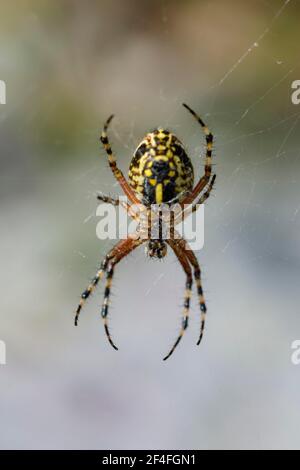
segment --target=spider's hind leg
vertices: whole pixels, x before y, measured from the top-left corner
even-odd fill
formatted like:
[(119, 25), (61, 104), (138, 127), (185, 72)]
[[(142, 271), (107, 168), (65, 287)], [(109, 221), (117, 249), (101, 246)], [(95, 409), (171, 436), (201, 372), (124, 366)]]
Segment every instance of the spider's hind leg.
[(213, 139), (213, 135), (198, 114), (193, 111), (188, 105), (183, 103), (183, 106), (190, 112), (200, 125), (205, 135), (206, 141), (206, 153), (205, 162), (204, 175), (200, 179), (192, 191), (185, 199), (183, 202), (185, 204), (190, 204), (200, 193), (208, 183), (211, 175), (212, 167), (212, 159)]
[(107, 120), (102, 131), (100, 139), (103, 145), (108, 157), (108, 162), (111, 170), (114, 176), (120, 185), (124, 192), (131, 202), (138, 204), (139, 201), (131, 187), (130, 187), (121, 170), (118, 168), (116, 158), (113, 152), (108, 138), (107, 131), (110, 123), (114, 116), (112, 114)]
[(210, 182), (206, 190), (192, 206), (192, 212), (195, 212), (199, 206), (200, 205), (204, 204), (204, 203), (209, 197), (212, 190), (213, 189), (216, 178), (216, 174), (214, 174), (210, 181)]

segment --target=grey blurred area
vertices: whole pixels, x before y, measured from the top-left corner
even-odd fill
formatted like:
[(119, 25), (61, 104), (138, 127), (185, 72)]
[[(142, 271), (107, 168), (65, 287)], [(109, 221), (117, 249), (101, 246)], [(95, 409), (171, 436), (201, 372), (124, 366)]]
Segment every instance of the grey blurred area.
[[(4, 0), (0, 8), (0, 77), (7, 85), (7, 103), (0, 106), (0, 190), (1, 256), (0, 339), (6, 343), (8, 364), (0, 366), (0, 449), (279, 449), (299, 449), (300, 400), (299, 395), (300, 366), (291, 363), (291, 343), (300, 337), (299, 298), (300, 254), (299, 132), (300, 107), (291, 103), (291, 82), (300, 78), (299, 57), (299, 1), (174, 0), (132, 1), (28, 0), (21, 2)], [(109, 134), (121, 168), (126, 173), (134, 149), (147, 131), (159, 125), (172, 129), (186, 145), (198, 178), (203, 173), (205, 140), (195, 121), (181, 105), (185, 101), (204, 118), (215, 136), (214, 161), (217, 178), (216, 188), (205, 208), (205, 246), (198, 254), (208, 306), (207, 325), (202, 345), (196, 347), (201, 318), (194, 295), (189, 329), (171, 359), (162, 361), (176, 337), (180, 326), (185, 277), (172, 252), (163, 262), (147, 260), (142, 247), (128, 257), (116, 268), (109, 322), (119, 352), (112, 350), (105, 337), (100, 312), (104, 286), (100, 286), (82, 313), (78, 328), (73, 327), (74, 312), (82, 291), (113, 242), (97, 240), (96, 193), (120, 194), (97, 138), (104, 121), (113, 112), (116, 116)]]

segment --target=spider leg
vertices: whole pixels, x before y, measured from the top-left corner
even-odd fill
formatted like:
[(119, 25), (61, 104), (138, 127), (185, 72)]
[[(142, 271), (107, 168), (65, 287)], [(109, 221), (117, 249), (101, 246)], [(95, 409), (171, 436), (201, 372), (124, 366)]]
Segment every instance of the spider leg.
[(109, 261), (117, 255), (115, 254), (121, 253), (126, 250), (127, 246), (133, 240), (127, 239), (121, 241), (115, 245), (105, 257), (101, 264), (100, 268), (97, 272), (91, 283), (89, 285), (84, 291), (81, 295), (81, 298), (77, 307), (75, 317), (75, 326), (77, 326), (80, 313), (88, 297), (92, 294), (96, 287), (100, 279), (102, 279), (103, 275), (107, 268)]
[(196, 345), (199, 345), (203, 337), (205, 325), (206, 315), (207, 309), (203, 292), (201, 278), (201, 271), (199, 263), (193, 251), (186, 248), (185, 253), (188, 258), (194, 269), (194, 275), (196, 283), (198, 297), (201, 314), (201, 318), (200, 333), (199, 338)]
[(197, 184), (190, 194), (189, 193), (183, 201), (183, 204), (187, 204), (191, 203), (194, 199), (204, 188), (209, 181), (211, 173), (212, 163), (211, 164), (212, 156), (213, 136), (212, 134), (206, 125), (200, 117), (187, 105), (183, 103), (183, 105), (195, 118), (201, 126), (206, 137), (206, 150), (205, 171), (204, 176), (202, 176)]
[[(109, 260), (106, 272), (106, 282), (104, 294), (104, 298), (102, 307), (101, 311), (101, 315), (103, 319), (105, 332), (109, 342), (114, 349), (118, 350), (112, 339), (109, 331), (107, 318), (108, 316), (108, 311), (110, 296), (112, 282), (114, 271), (115, 266), (126, 256), (145, 241), (141, 239), (131, 239), (129, 238), (124, 241), (126, 242), (123, 246), (121, 250), (119, 248), (115, 255)], [(121, 243), (121, 241), (116, 247)]]
[(174, 344), (169, 352), (162, 360), (167, 360), (172, 354), (176, 348), (180, 341), (184, 333), (188, 326), (189, 314), (190, 305), (190, 301), (192, 293), (192, 283), (193, 281), (191, 268), (187, 257), (184, 252), (177, 243), (173, 240), (168, 240), (168, 244), (173, 250), (182, 267), (186, 274), (185, 294), (184, 303), (184, 308), (182, 322), (180, 331), (178, 336)]
[(116, 159), (112, 151), (112, 149), (108, 139), (107, 130), (110, 123), (114, 116), (112, 114), (107, 120), (104, 126), (100, 139), (108, 156), (109, 165), (115, 177), (119, 183), (122, 188), (124, 192), (131, 202), (136, 203), (140, 203), (139, 199), (136, 196), (133, 190), (131, 189), (122, 172), (117, 165)]
[[(208, 186), (206, 191), (202, 194), (192, 207), (194, 208), (194, 206), (203, 204), (209, 197), (212, 190), (213, 189), (216, 178), (216, 174), (214, 174)], [(193, 209), (193, 210), (194, 211), (196, 209)]]
[[(122, 206), (134, 220), (139, 220), (139, 213), (135, 212), (133, 208), (133, 206), (122, 200), (113, 198), (104, 194), (100, 193), (97, 194), (97, 199), (102, 202), (111, 204), (115, 206)], [(138, 207), (143, 207), (141, 203), (140, 202)]]
[(189, 247), (187, 242), (182, 238), (180, 236), (177, 231), (175, 231), (176, 235), (176, 240), (181, 250), (188, 259), (194, 269), (194, 276), (196, 283), (198, 297), (201, 314), (201, 318), (200, 333), (197, 345), (199, 345), (202, 339), (204, 332), (206, 316), (207, 309), (203, 292), (201, 278), (201, 271), (199, 263), (195, 254)]
[(121, 202), (117, 199), (111, 197), (102, 193), (98, 193), (97, 195), (97, 199), (102, 202), (111, 204), (115, 206), (118, 206), (120, 203)]
[(180, 214), (179, 214), (178, 218), (181, 217), (179, 221), (181, 222), (183, 220), (192, 213), (194, 212), (198, 209), (199, 205), (202, 205), (209, 197), (214, 185), (216, 177), (216, 175), (214, 174), (207, 188), (207, 189), (191, 207), (189, 207)]
[(81, 295), (81, 298), (77, 307), (74, 322), (75, 326), (77, 326), (80, 313), (84, 304), (89, 296), (92, 294), (96, 287), (98, 283), (102, 278), (106, 268), (108, 259), (106, 257), (103, 262), (101, 264), (101, 268), (97, 272), (91, 283), (88, 286), (83, 292)]
[(108, 306), (111, 288), (112, 281), (113, 277), (114, 269), (113, 265), (111, 264), (108, 269), (106, 279), (106, 283), (104, 297), (103, 305), (101, 311), (101, 315), (103, 319), (105, 332), (109, 342), (114, 349), (118, 351), (118, 348), (114, 343), (111, 337), (108, 327), (107, 320), (108, 310)]

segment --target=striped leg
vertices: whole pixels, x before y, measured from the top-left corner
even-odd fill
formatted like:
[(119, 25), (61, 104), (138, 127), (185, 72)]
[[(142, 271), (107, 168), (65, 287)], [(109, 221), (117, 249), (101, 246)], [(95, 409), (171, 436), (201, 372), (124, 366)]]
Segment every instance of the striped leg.
[(191, 268), (188, 260), (185, 254), (179, 246), (174, 240), (168, 240), (168, 243), (174, 251), (186, 274), (185, 294), (184, 303), (184, 308), (181, 328), (178, 337), (175, 342), (168, 354), (164, 358), (163, 360), (167, 360), (172, 354), (176, 348), (180, 341), (184, 333), (188, 326), (190, 302), (192, 291), (192, 283), (193, 281)]
[[(102, 202), (111, 204), (115, 206), (122, 206), (128, 213), (132, 218), (138, 221), (139, 221), (139, 213), (134, 211), (134, 209), (131, 205), (124, 201), (119, 199), (115, 199), (111, 197), (101, 193), (97, 194), (97, 199)], [(139, 203), (139, 208), (144, 206), (140, 205)]]
[(132, 239), (126, 239), (123, 249), (116, 253), (114, 257), (110, 259), (106, 271), (106, 282), (104, 294), (104, 298), (102, 307), (101, 311), (101, 315), (103, 319), (105, 332), (107, 336), (109, 342), (114, 349), (118, 350), (111, 337), (108, 326), (108, 313), (110, 297), (112, 281), (115, 267), (121, 260), (137, 247), (145, 241), (138, 238), (138, 240)]
[(124, 192), (131, 202), (136, 204), (140, 203), (139, 199), (136, 196), (134, 192), (130, 187), (123, 174), (119, 168), (117, 167), (117, 163), (110, 144), (108, 139), (107, 130), (110, 123), (114, 116), (112, 114), (106, 122), (103, 129), (100, 139), (105, 149), (108, 156), (109, 165), (115, 177), (119, 183), (122, 188)]
[(189, 247), (187, 242), (182, 238), (180, 238), (179, 233), (175, 230), (177, 244), (179, 245), (181, 250), (188, 259), (194, 269), (194, 273), (199, 301), (199, 303), (201, 314), (201, 318), (200, 333), (197, 345), (199, 345), (202, 339), (204, 331), (205, 325), (206, 314), (207, 310), (201, 282), (201, 271), (200, 266), (196, 257), (193, 251)]
[(214, 174), (207, 188), (207, 189), (195, 203), (192, 207), (192, 211), (193, 213), (196, 209), (197, 211), (197, 206), (203, 204), (209, 197), (212, 190), (213, 189), (216, 178), (216, 174)]
[(97, 272), (91, 283), (89, 285), (81, 295), (81, 298), (78, 305), (76, 311), (74, 324), (75, 322), (75, 326), (77, 326), (80, 313), (84, 304), (88, 297), (92, 294), (96, 287), (98, 283), (102, 278), (107, 264), (108, 259), (106, 257), (105, 259), (101, 264), (101, 268)]
[(205, 171), (204, 176), (202, 176), (197, 184), (191, 193), (183, 200), (183, 204), (190, 204), (194, 199), (204, 188), (209, 181), (211, 174), (212, 162), (211, 164), (212, 156), (213, 136), (209, 129), (198, 115), (187, 105), (183, 103), (183, 105), (195, 118), (201, 126), (203, 130), (206, 137), (206, 150)]
[(190, 206), (180, 214), (179, 215), (177, 221), (175, 219), (175, 223), (181, 222), (184, 219), (192, 213), (196, 211), (198, 209), (199, 205), (202, 205), (209, 197), (214, 185), (216, 177), (216, 175), (214, 174), (206, 190), (192, 206)]
[(102, 202), (111, 204), (115, 206), (119, 206), (120, 201), (104, 194), (100, 193), (98, 194), (97, 195), (97, 199)]
[(206, 316), (207, 309), (203, 292), (201, 280), (201, 271), (200, 266), (196, 257), (193, 251), (187, 249), (185, 252), (190, 262), (194, 268), (194, 275), (196, 283), (198, 297), (201, 314), (201, 318), (200, 333), (199, 338), (197, 342), (197, 345), (199, 345), (202, 339), (204, 332)]
[(123, 253), (123, 252), (127, 254), (127, 247), (132, 245), (132, 239), (127, 239), (121, 241), (113, 247), (110, 251), (105, 257), (101, 264), (100, 270), (98, 270), (95, 276), (92, 281), (82, 294), (81, 298), (76, 311), (75, 320), (75, 326), (77, 326), (80, 313), (88, 297), (92, 294), (96, 287), (100, 279), (102, 279), (103, 275), (107, 268), (109, 261), (117, 255)]
[(111, 263), (107, 271), (106, 279), (106, 283), (104, 295), (104, 299), (101, 311), (101, 315), (103, 319), (105, 332), (109, 342), (114, 349), (118, 350), (117, 346), (114, 343), (109, 332), (107, 319), (109, 302), (111, 287), (113, 277), (114, 269), (114, 265), (112, 264)]

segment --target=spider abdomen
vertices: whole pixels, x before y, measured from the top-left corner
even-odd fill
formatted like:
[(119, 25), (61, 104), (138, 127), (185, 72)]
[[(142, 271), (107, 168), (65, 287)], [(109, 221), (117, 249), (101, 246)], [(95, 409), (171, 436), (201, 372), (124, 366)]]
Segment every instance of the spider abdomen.
[(136, 150), (132, 159), (129, 170), (129, 182), (134, 191), (142, 196), (142, 200), (145, 205), (158, 204), (165, 203), (172, 200), (179, 195), (193, 189), (194, 177), (192, 164), (184, 149), (182, 144), (176, 136), (168, 131), (161, 129), (157, 129), (146, 136), (139, 145)]

